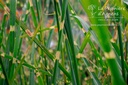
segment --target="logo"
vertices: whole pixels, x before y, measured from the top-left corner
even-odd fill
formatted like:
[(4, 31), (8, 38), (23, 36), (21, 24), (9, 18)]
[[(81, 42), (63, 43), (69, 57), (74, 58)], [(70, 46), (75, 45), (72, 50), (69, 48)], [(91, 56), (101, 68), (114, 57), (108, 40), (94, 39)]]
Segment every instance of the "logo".
[[(108, 25), (106, 26), (110, 25), (109, 26), (111, 25), (112, 26), (116, 24), (112, 24), (118, 22), (119, 22), (122, 17), (123, 19), (123, 16), (120, 16), (120, 12), (122, 11), (126, 11), (125, 7), (120, 7), (116, 5), (116, 4), (112, 6), (112, 5), (109, 4), (107, 5), (103, 8), (103, 7), (92, 4), (90, 5), (89, 5), (87, 9), (90, 11), (91, 15), (90, 14), (89, 18), (95, 18), (99, 21), (101, 22), (104, 21), (110, 24), (105, 24), (105, 26)], [(102, 27), (103, 25), (102, 23), (102, 25), (100, 24)]]
[(88, 10), (92, 11), (91, 12), (92, 17), (94, 17), (94, 16), (96, 13), (95, 8), (96, 10), (96, 6), (92, 4), (88, 6)]

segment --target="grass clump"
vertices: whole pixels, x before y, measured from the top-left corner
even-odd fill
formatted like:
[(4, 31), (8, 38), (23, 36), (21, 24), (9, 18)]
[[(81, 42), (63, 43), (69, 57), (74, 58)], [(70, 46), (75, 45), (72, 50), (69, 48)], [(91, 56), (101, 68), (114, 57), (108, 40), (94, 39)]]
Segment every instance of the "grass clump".
[(86, 84), (103, 85), (109, 84), (116, 85), (126, 85), (128, 77), (127, 52), (127, 40), (127, 15), (127, 3), (119, 0), (106, 0), (108, 1), (98, 0), (62, 0), (29, 0), (25, 1), (12, 0), (6, 1), (0, 0), (0, 62), (0, 84), (3, 85), (39, 85), (86, 85)]

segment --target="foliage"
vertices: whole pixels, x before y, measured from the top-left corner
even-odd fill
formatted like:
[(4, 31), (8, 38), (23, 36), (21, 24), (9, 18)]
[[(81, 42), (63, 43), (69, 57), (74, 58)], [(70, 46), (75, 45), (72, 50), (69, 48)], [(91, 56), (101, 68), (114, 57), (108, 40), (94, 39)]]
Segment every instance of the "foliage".
[(127, 13), (127, 1), (115, 0), (79, 0), (22, 0), (5, 0), (7, 1), (0, 0), (0, 62), (0, 85), (53, 85), (71, 85), (112, 85), (126, 85), (128, 77), (128, 66), (127, 62), (128, 44), (128, 37)]

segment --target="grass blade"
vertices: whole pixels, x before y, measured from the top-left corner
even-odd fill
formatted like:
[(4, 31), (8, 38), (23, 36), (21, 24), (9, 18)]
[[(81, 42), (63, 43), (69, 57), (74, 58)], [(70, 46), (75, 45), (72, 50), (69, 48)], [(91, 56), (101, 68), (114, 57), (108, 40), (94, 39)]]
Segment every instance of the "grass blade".
[(122, 72), (123, 77), (125, 80), (125, 71), (124, 64), (124, 60), (123, 47), (121, 34), (121, 30), (120, 26), (118, 26), (118, 30), (119, 42), (120, 49), (121, 59)]
[(3, 71), (3, 75), (4, 74), (7, 85), (10, 85), (9, 82), (6, 71), (5, 72), (5, 68), (3, 63), (1, 53), (0, 56), (0, 63)]
[(70, 21), (68, 9), (67, 8), (66, 14), (65, 25), (64, 23), (65, 29), (69, 43), (71, 47), (72, 58), (70, 59), (73, 61), (69, 61), (72, 63), (74, 70), (73, 70), (75, 74), (75, 78), (77, 78), (75, 80), (77, 85), (80, 85), (79, 77), (78, 72), (77, 61), (75, 52), (74, 47), (74, 43), (71, 29)]

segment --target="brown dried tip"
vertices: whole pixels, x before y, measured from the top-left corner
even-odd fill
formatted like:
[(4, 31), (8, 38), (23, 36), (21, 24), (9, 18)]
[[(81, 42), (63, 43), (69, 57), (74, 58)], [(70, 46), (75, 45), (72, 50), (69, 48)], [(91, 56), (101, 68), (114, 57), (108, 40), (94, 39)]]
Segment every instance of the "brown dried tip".
[(0, 2), (4, 7), (5, 5), (5, 4), (3, 0), (0, 0)]
[(22, 14), (22, 10), (17, 10), (16, 13), (16, 17), (19, 19)]
[(7, 34), (11, 33), (10, 32), (10, 28), (7, 28), (6, 31)]
[(30, 37), (34, 36), (33, 35), (32, 31), (31, 33), (30, 30), (26, 29), (25, 31), (28, 35)]

